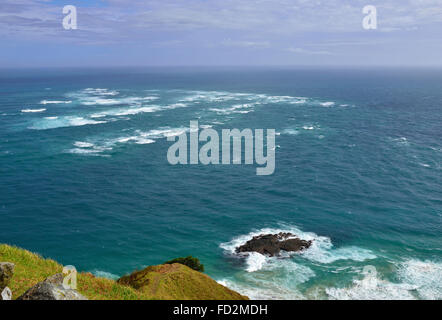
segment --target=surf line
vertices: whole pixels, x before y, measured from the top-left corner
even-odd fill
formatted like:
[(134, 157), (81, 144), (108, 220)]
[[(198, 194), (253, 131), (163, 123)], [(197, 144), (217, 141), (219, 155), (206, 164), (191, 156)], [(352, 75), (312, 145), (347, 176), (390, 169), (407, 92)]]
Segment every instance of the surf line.
[[(184, 165), (190, 164), (217, 165), (239, 165), (244, 164), (249, 165), (256, 164), (261, 167), (256, 168), (256, 175), (260, 176), (271, 175), (275, 172), (275, 143), (276, 129), (266, 129), (267, 140), (264, 146), (264, 129), (257, 129), (253, 130), (248, 128), (242, 130), (236, 129), (222, 129), (221, 136), (221, 147), (220, 144), (220, 137), (217, 131), (211, 128), (200, 129), (197, 121), (190, 121), (190, 128), (178, 136), (178, 141), (176, 141), (176, 135), (167, 137), (167, 141), (176, 142), (168, 148), (167, 159), (171, 165), (175, 165), (179, 164)], [(199, 142), (206, 142), (200, 149)], [(266, 146), (266, 154), (263, 153)], [(244, 150), (241, 148), (244, 144)]]

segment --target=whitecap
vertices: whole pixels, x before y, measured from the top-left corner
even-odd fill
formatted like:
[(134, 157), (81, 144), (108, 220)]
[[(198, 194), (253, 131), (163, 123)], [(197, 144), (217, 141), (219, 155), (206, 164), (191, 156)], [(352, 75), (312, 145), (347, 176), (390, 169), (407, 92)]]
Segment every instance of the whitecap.
[(286, 129), (281, 133), (291, 135), (298, 135), (299, 133), (299, 131), (294, 129)]
[(97, 95), (106, 96), (114, 96), (119, 94), (119, 92), (115, 90), (111, 90), (104, 88), (87, 88), (82, 91), (89, 94)]
[(69, 104), (73, 102), (69, 100), (67, 101), (51, 100), (43, 100), (39, 103), (44, 105), (49, 104)]
[(41, 120), (35, 122), (29, 129), (41, 130), (52, 129), (64, 127), (71, 127), (89, 125), (103, 124), (107, 121), (97, 121), (81, 117), (71, 116), (65, 116), (63, 117), (47, 119), (45, 118)]
[(88, 98), (82, 100), (81, 103), (83, 105), (91, 106), (92, 105), (113, 105), (120, 104), (120, 101), (116, 99), (112, 99), (94, 98)]
[(76, 148), (75, 148), (68, 150), (68, 152), (74, 154), (93, 155), (97, 155), (105, 151), (109, 151), (113, 148), (109, 146), (100, 146), (90, 142), (77, 141), (73, 143)]
[(407, 138), (405, 137), (401, 137), (399, 138), (394, 138), (391, 140), (395, 142), (399, 145), (405, 146), (409, 146), (410, 143), (409, 142)]
[(74, 143), (75, 146), (81, 148), (90, 148), (94, 147), (94, 144), (92, 143), (78, 141)]
[[(248, 113), (253, 111), (253, 108), (255, 104), (248, 103), (246, 104), (237, 104), (227, 108), (212, 108), (208, 110), (215, 112), (217, 112), (219, 114), (224, 114), (228, 115), (234, 113), (238, 113), (243, 114)], [(247, 109), (248, 110), (243, 110), (243, 109)]]
[(20, 111), (23, 113), (38, 113), (46, 111), (46, 109), (44, 108), (40, 108), (42, 109), (24, 109)]
[(152, 139), (148, 139), (141, 136), (132, 136), (128, 137), (124, 137), (118, 138), (116, 140), (117, 143), (126, 143), (131, 141), (137, 144), (150, 144), (155, 142), (156, 141)]
[(335, 103), (335, 102), (323, 102), (319, 104), (322, 106), (326, 107), (330, 107), (336, 104)]

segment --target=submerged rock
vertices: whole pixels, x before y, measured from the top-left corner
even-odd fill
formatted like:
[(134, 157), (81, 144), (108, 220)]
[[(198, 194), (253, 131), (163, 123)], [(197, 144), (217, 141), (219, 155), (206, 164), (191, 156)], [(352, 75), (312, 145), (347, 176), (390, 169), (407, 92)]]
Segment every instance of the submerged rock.
[(75, 290), (69, 289), (64, 288), (63, 283), (64, 274), (56, 274), (39, 283), (34, 286), (28, 290), (21, 296), (16, 300), (87, 300), (87, 298), (82, 295)]
[(296, 235), (289, 233), (281, 233), (277, 234), (268, 234), (256, 236), (251, 239), (244, 244), (235, 249), (237, 253), (245, 252), (257, 252), (264, 255), (274, 256), (279, 254), (281, 250), (289, 252), (296, 252), (304, 250), (310, 247), (312, 243), (312, 241), (303, 240), (296, 237)]
[(15, 264), (8, 262), (0, 262), (0, 293), (6, 288), (12, 278), (14, 271)]

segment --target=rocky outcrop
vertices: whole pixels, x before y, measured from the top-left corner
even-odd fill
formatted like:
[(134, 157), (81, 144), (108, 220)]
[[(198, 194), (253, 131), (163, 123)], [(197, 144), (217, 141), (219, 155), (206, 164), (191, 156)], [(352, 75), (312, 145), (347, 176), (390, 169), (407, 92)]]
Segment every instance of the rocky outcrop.
[(13, 275), (15, 266), (13, 263), (7, 262), (0, 262), (0, 300), (11, 300), (12, 298), (12, 294), (11, 290), (7, 287)]
[(257, 252), (261, 254), (271, 256), (275, 256), (279, 254), (281, 250), (289, 252), (296, 252), (304, 250), (310, 247), (313, 241), (308, 241), (297, 238), (296, 235), (289, 233), (280, 233), (278, 234), (269, 234), (256, 236), (251, 239), (244, 244), (236, 248), (236, 252), (240, 253), (247, 252)]
[(14, 271), (15, 264), (8, 262), (0, 262), (0, 291), (1, 293), (6, 286), (7, 288), (7, 286), (12, 278)]
[(87, 298), (82, 295), (75, 290), (71, 289), (66, 289), (63, 285), (63, 274), (56, 274), (37, 284), (28, 290), (21, 296), (16, 300), (87, 300)]

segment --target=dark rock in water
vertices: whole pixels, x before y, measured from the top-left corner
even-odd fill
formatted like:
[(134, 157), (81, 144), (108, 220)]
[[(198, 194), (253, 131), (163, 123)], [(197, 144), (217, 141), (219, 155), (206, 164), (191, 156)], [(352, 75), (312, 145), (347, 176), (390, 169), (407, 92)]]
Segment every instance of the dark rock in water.
[(297, 238), (294, 234), (288, 233), (280, 233), (278, 234), (271, 234), (261, 235), (254, 237), (243, 245), (237, 248), (236, 247), (236, 252), (257, 252), (264, 255), (274, 256), (279, 254), (281, 250), (289, 252), (296, 252), (304, 250), (310, 247), (313, 241), (308, 241)]
[(71, 289), (66, 289), (63, 285), (63, 274), (56, 274), (37, 284), (28, 290), (21, 296), (16, 300), (87, 300), (87, 298), (82, 295), (75, 290)]
[(16, 266), (12, 263), (6, 262), (0, 262), (0, 293), (6, 288), (12, 278), (14, 271), (14, 267)]

